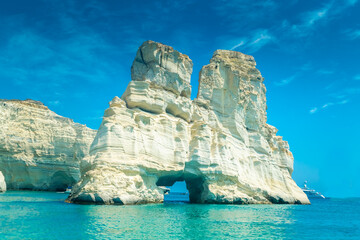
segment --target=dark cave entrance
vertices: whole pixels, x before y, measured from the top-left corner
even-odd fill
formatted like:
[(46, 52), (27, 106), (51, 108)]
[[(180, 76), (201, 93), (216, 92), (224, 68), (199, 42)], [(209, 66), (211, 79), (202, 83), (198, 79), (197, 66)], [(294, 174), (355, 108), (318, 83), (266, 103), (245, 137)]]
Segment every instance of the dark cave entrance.
[(192, 203), (204, 203), (209, 191), (204, 178), (192, 175), (191, 175), (186, 178), (186, 186), (189, 192), (189, 196), (191, 204)]
[(65, 191), (67, 188), (68, 187), (73, 185), (76, 181), (73, 177), (69, 176), (66, 172), (61, 171), (57, 171), (51, 178), (50, 187), (49, 185), (49, 190), (54, 191)]

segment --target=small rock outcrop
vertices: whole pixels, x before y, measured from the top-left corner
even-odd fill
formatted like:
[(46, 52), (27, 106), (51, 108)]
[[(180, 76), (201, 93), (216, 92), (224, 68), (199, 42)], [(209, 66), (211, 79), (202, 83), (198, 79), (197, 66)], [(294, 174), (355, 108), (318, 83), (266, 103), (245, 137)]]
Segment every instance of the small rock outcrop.
[(158, 186), (169, 186), (178, 181), (185, 181), (190, 195), (190, 201), (198, 203), (225, 203), (238, 204), (261, 203), (288, 203), (309, 204), (306, 196), (291, 178), (293, 167), (293, 158), (287, 142), (276, 136), (277, 128), (266, 124), (266, 91), (261, 74), (257, 69), (253, 57), (234, 51), (219, 50), (215, 52), (209, 64), (203, 67), (200, 74), (198, 96), (192, 101), (190, 97), (191, 90), (190, 81), (192, 70), (192, 63), (189, 57), (176, 51), (172, 48), (152, 41), (147, 41), (139, 48), (132, 67), (132, 80), (121, 98), (116, 97), (110, 102), (110, 106), (105, 112), (103, 120), (91, 148), (87, 163), (82, 170), (83, 174), (79, 183), (75, 185), (67, 201), (77, 203), (114, 204), (128, 204), (157, 203), (163, 201), (163, 189)]
[(5, 192), (6, 190), (6, 184), (5, 179), (1, 171), (0, 172), (0, 192)]
[(80, 177), (80, 165), (83, 159), (88, 153), (91, 143), (95, 137), (96, 131), (78, 123), (74, 123), (71, 119), (60, 116), (50, 110), (40, 102), (31, 100), (0, 100), (0, 170), (4, 175), (8, 189), (49, 190), (63, 190), (77, 182)]

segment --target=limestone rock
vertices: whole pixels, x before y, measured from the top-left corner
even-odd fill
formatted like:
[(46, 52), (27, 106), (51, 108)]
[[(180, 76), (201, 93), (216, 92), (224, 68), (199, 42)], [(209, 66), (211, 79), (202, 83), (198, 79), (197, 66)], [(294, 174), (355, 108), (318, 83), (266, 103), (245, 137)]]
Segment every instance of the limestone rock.
[(78, 123), (74, 123), (71, 119), (60, 116), (50, 110), (40, 102), (29, 100), (22, 101), (18, 100), (0, 100), (0, 170), (4, 174), (8, 189), (51, 190), (62, 190), (78, 181), (80, 177), (80, 165), (82, 160), (88, 153), (90, 145), (94, 138), (96, 131)]
[(193, 66), (192, 62), (188, 56), (175, 51), (172, 47), (151, 41), (146, 41), (139, 49), (137, 53), (131, 69), (132, 81), (150, 81), (161, 87), (165, 88), (169, 91), (173, 92), (177, 95), (181, 95), (190, 98), (191, 90), (190, 80)]
[(5, 179), (1, 171), (0, 172), (0, 192), (5, 192), (6, 190), (6, 184)]
[(88, 163), (78, 184), (74, 186), (73, 190), (67, 201), (77, 203), (116, 204), (135, 204), (163, 202), (163, 190), (158, 186), (170, 186), (176, 181), (185, 181), (190, 195), (190, 201), (200, 203), (232, 203), (236, 204), (253, 203), (309, 203), (306, 196), (291, 178), (293, 167), (293, 157), (286, 142), (276, 135), (276, 128), (266, 124), (266, 91), (261, 74), (257, 69), (253, 57), (238, 52), (221, 50), (215, 52), (209, 64), (201, 69), (198, 96), (194, 101), (189, 100), (190, 87), (189, 82), (192, 63), (188, 57), (165, 45), (147, 41), (139, 49), (132, 67), (132, 80), (121, 99), (116, 97), (110, 102), (110, 106), (105, 112), (103, 120), (91, 148)]
[(202, 176), (204, 183), (203, 189), (194, 191), (199, 194), (195, 200), (200, 202), (221, 203), (308, 203), (307, 198), (290, 177), (293, 170), (293, 157), (286, 142), (276, 135), (276, 128), (266, 124), (266, 99), (265, 94), (266, 90), (260, 72), (256, 69), (253, 57), (234, 51), (219, 50), (214, 53), (209, 65), (203, 67), (200, 74), (199, 93), (195, 103), (194, 123), (191, 127), (192, 136), (190, 144), (190, 159), (185, 170), (185, 176), (189, 172), (194, 172), (196, 176)]
[(171, 47), (151, 41), (146, 41), (139, 49), (137, 53), (131, 69), (132, 80), (128, 86), (122, 98), (130, 109), (139, 108), (144, 111), (158, 114), (167, 113), (177, 116), (189, 122), (191, 120), (192, 108), (192, 103), (190, 99), (191, 91), (190, 79), (193, 65), (189, 57), (176, 51)]

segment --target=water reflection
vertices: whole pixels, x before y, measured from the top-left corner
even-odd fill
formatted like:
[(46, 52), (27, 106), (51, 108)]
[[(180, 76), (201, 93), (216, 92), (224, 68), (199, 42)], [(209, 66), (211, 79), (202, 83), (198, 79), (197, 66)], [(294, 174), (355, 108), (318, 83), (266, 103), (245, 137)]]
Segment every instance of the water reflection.
[(96, 235), (100, 237), (113, 236), (125, 238), (143, 238), (149, 235), (163, 239), (165, 237), (176, 236), (181, 238), (190, 239), (196, 238), (203, 239), (222, 237), (254, 237), (271, 238), (275, 237), (279, 239), (285, 238), (287, 233), (286, 229), (295, 222), (293, 210), (298, 206), (276, 205), (259, 205), (253, 206), (243, 205), (239, 206), (229, 205), (175, 204), (155, 204), (151, 205), (131, 206), (84, 206), (81, 210), (81, 214), (86, 216), (83, 223), (84, 229), (89, 237)]

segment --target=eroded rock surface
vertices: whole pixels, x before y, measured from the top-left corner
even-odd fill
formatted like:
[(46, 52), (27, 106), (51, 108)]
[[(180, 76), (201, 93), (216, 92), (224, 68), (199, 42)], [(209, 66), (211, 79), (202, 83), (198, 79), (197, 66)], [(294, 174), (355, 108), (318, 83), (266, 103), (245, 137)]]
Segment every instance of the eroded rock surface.
[(237, 52), (221, 50), (215, 52), (209, 64), (201, 69), (198, 96), (193, 102), (190, 98), (190, 77), (192, 70), (192, 62), (187, 56), (176, 51), (173, 48), (147, 40), (139, 49), (132, 67), (132, 80), (121, 98), (115, 97), (110, 103), (110, 107), (105, 111), (104, 118), (93, 143), (80, 181), (74, 188), (67, 201), (76, 203), (123, 204), (157, 203), (163, 201), (163, 190), (157, 186), (170, 186), (176, 181), (185, 180), (190, 194), (190, 201), (200, 203), (232, 203), (236, 204), (259, 203), (309, 203), (308, 199), (291, 178), (293, 167), (293, 158), (287, 142), (276, 136), (276, 128), (266, 124), (266, 91), (261, 74), (256, 68), (253, 57)]
[(0, 172), (0, 192), (5, 192), (7, 188), (6, 189), (6, 184), (5, 179), (1, 171)]
[(0, 100), (0, 170), (4, 175), (8, 189), (51, 190), (63, 190), (77, 182), (80, 177), (80, 165), (83, 158), (87, 155), (91, 144), (95, 136), (96, 131), (78, 123), (74, 123), (71, 119), (60, 116), (50, 110), (40, 102), (29, 100), (22, 101), (18, 100)]

